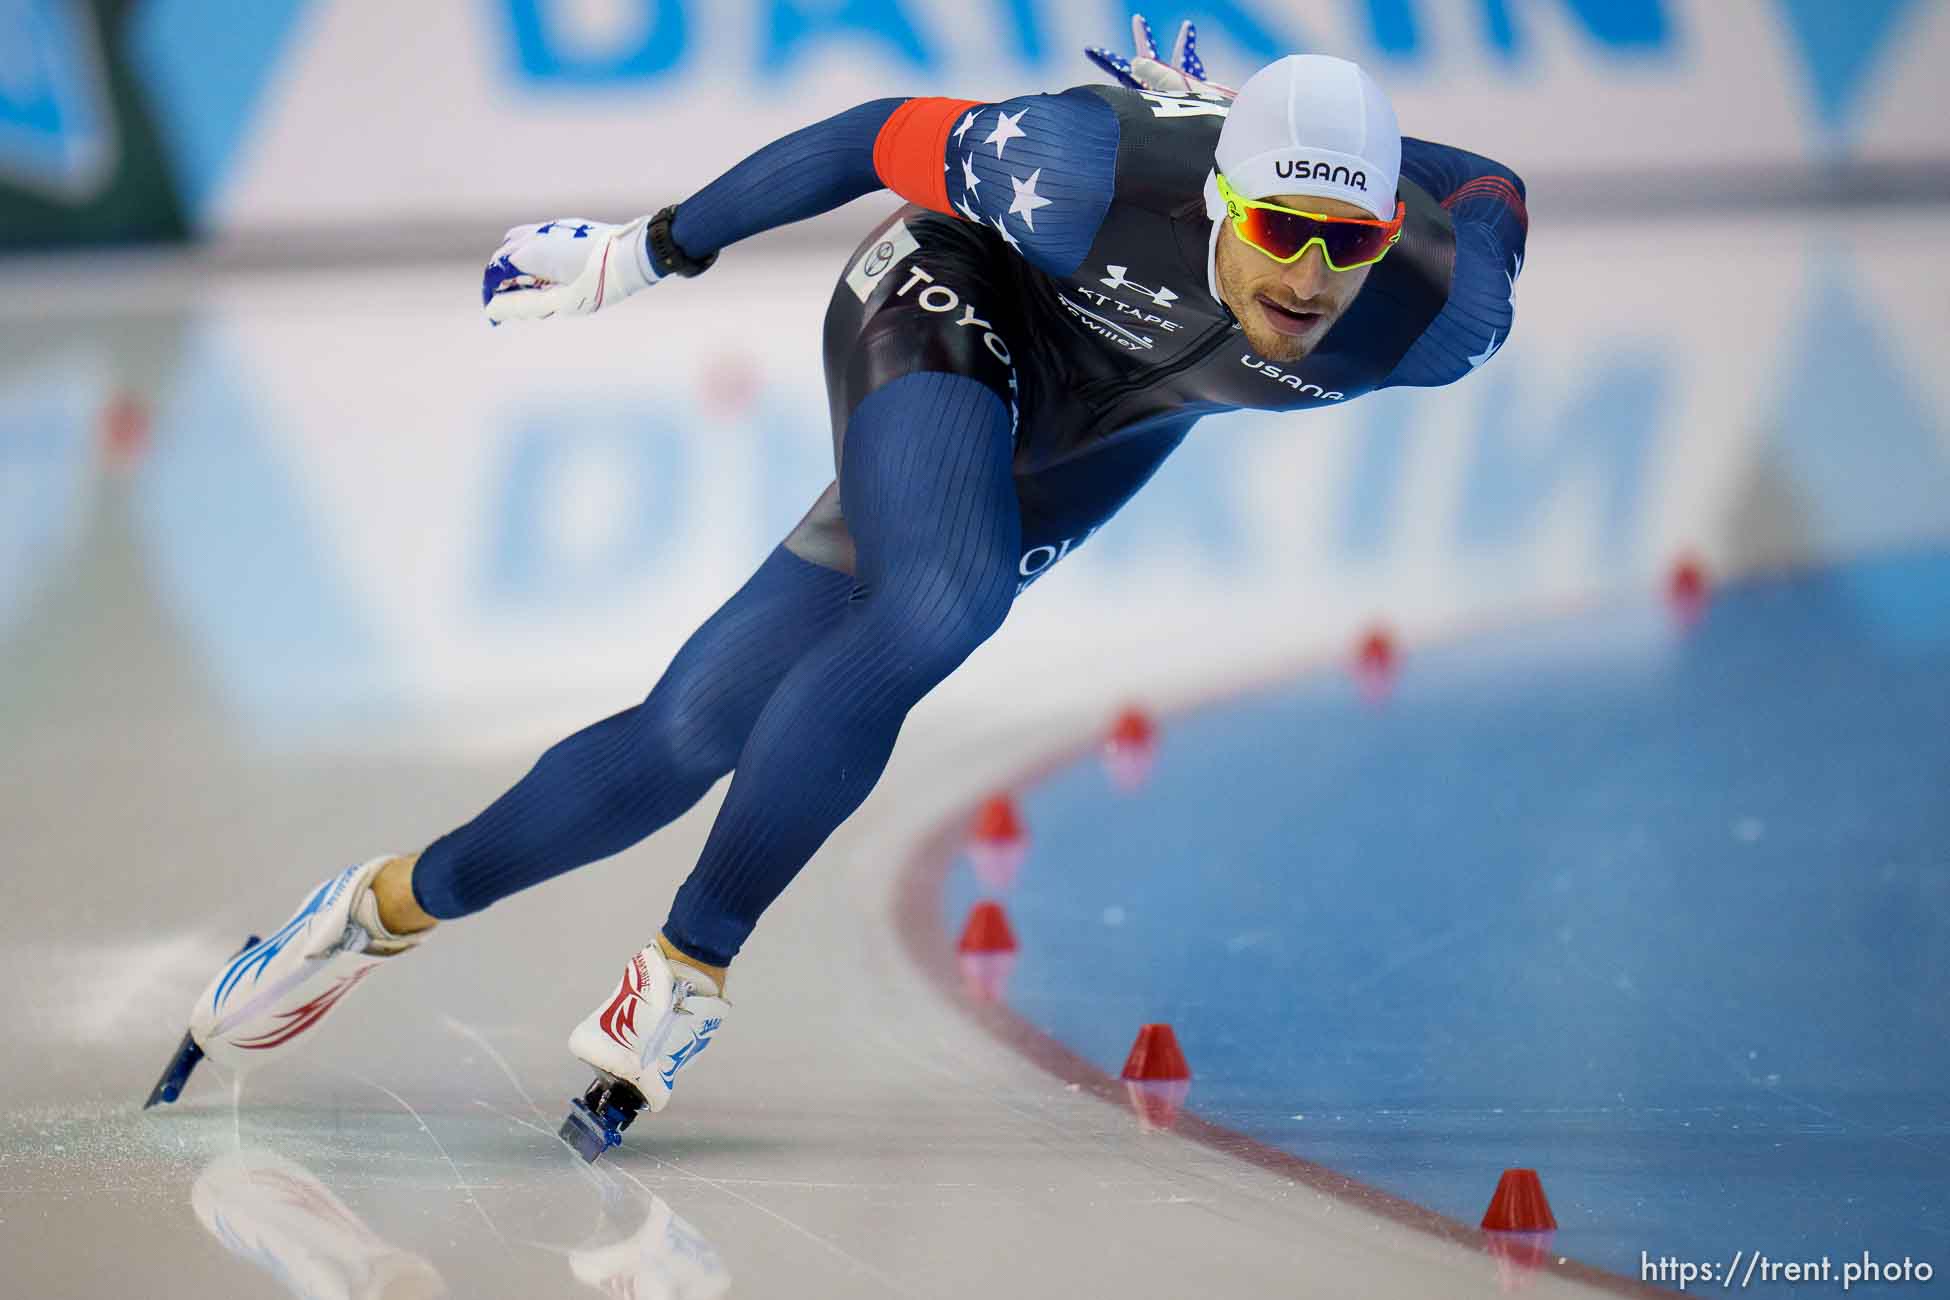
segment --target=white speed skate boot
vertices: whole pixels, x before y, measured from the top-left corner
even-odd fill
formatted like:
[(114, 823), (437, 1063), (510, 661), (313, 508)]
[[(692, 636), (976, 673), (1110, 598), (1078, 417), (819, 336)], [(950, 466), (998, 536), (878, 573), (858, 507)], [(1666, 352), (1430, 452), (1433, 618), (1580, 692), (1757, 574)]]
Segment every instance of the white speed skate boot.
[(575, 1028), (569, 1039), (570, 1052), (599, 1072), (583, 1097), (574, 1100), (559, 1135), (590, 1162), (621, 1141), (620, 1134), (644, 1108), (660, 1112), (668, 1103), (678, 1070), (706, 1048), (730, 1009), (713, 978), (690, 965), (669, 959), (654, 942), (633, 957), (614, 993)]
[(176, 1100), (195, 1065), (207, 1055), (229, 1070), (242, 1071), (279, 1054), (310, 1030), (381, 962), (420, 943), (425, 934), (394, 935), (381, 924), (370, 881), (391, 858), (384, 855), (348, 869), (314, 888), (296, 914), (267, 939), (252, 938), (212, 981), (192, 1008), (188, 1032), (144, 1107)]

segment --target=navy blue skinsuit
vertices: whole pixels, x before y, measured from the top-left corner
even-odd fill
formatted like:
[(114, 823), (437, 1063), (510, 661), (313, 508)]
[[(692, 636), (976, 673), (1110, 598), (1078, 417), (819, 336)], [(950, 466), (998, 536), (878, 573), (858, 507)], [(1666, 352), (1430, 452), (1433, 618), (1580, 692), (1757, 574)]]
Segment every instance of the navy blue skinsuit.
[(1464, 151), (1405, 137), (1398, 197), (1408, 206), (1403, 236), (1310, 356), (1290, 366), (1257, 357), (1213, 288), (1214, 229), (1203, 198), (1225, 107), (1206, 101), (1094, 85), (989, 104), (930, 99), (873, 101), (768, 145), (680, 205), (671, 231), (684, 254), (701, 260), (738, 240), (888, 186), (915, 201), (886, 217), (849, 256), (825, 317), (824, 350), (837, 478), (749, 582), (692, 637), (645, 700), (560, 742), (486, 812), (428, 847), (413, 878), (421, 905), (438, 918), (464, 915), (542, 879), (624, 849), (684, 811), (729, 770), (736, 775), (703, 852), (663, 927), (671, 942), (713, 965), (729, 962), (766, 908), (878, 780), (907, 711), (1000, 626), (1017, 594), (1113, 516), (1207, 413), (1243, 408), (1296, 411), (1339, 404), (1386, 386), (1450, 384), (1490, 358), (1508, 336), (1527, 223), (1521, 181), (1504, 166)]
[[(833, 296), (825, 328), (825, 361), (838, 463), (849, 418), (862, 397), (907, 372), (935, 369), (975, 377), (1011, 405), (1016, 415), (1015, 486), (1022, 509), (1024, 579), (1038, 576), (1115, 514), (1206, 413), (1243, 408), (1294, 410), (1338, 404), (1380, 387), (1450, 383), (1484, 359), (1508, 336), (1526, 219), (1517, 177), (1487, 159), (1413, 139), (1403, 141), (1404, 237), (1374, 270), (1352, 308), (1305, 361), (1290, 367), (1257, 358), (1209, 282), (1214, 233), (1202, 196), (1223, 116), (1222, 104), (1093, 85), (969, 109), (959, 114), (945, 150), (952, 217), (911, 204), (882, 222), (857, 249)], [(834, 489), (786, 543), (805, 558), (847, 569), (847, 543)], [(1471, 211), (1456, 219), (1442, 202), (1463, 188)]]

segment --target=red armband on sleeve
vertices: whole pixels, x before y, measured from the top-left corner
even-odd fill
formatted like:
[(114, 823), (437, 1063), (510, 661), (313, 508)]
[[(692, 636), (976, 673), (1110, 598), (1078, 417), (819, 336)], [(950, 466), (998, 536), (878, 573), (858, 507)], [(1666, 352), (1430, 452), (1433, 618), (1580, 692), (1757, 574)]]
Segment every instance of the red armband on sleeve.
[(946, 176), (947, 140), (958, 118), (969, 110), (981, 107), (981, 102), (935, 97), (911, 98), (894, 111), (876, 136), (873, 154), (874, 170), (886, 188), (911, 202), (945, 214), (956, 215), (948, 199)]

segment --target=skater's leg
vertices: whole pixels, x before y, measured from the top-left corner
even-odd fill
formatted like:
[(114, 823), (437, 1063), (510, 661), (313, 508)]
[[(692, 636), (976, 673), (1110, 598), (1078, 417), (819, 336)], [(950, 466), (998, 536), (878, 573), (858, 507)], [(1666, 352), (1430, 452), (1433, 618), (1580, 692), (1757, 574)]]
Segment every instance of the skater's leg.
[(645, 701), (572, 735), (548, 750), (525, 777), (473, 820), (435, 841), (409, 867), (412, 899), (428, 918), (450, 919), (470, 914), (507, 895), (571, 869), (620, 852), (685, 812), (731, 767), (767, 698), (801, 653), (841, 619), (852, 583), (846, 575), (804, 561), (780, 546), (741, 589), (689, 639)]
[(878, 781), (907, 711), (1001, 625), (1015, 594), (1021, 525), (1013, 481), (1010, 410), (987, 386), (963, 376), (921, 371), (895, 380), (864, 398), (848, 423), (840, 479), (843, 510), (857, 550), (857, 587), (843, 619), (798, 659), (767, 700), (737, 758), (735, 777), (697, 866), (680, 890), (663, 933), (681, 952), (718, 968), (730, 961), (765, 908)]
[(317, 885), (285, 926), (251, 942), (220, 970), (191, 1010), (189, 1031), (148, 1102), (174, 1101), (197, 1062), (207, 1053), (235, 1069), (284, 1054), (375, 969), (417, 944), (436, 917), (463, 915), (527, 884), (617, 851), (681, 813), (728, 769), (769, 692), (802, 648), (839, 621), (854, 581), (845, 574), (807, 562), (781, 548), (688, 642), (646, 701), (553, 747), (525, 780), (473, 821), (415, 858), (374, 858)]
[(907, 711), (1000, 625), (1014, 597), (1021, 525), (1011, 469), (1010, 410), (991, 388), (964, 376), (919, 370), (891, 380), (861, 400), (848, 422), (838, 486), (858, 579), (842, 619), (798, 658), (766, 702), (737, 758), (732, 784), (699, 863), (679, 893), (661, 940), (635, 954), (612, 991), (570, 1034), (570, 1051), (598, 1073), (561, 1128), (562, 1136), (588, 1160), (617, 1143), (636, 1114), (667, 1105), (677, 1072), (710, 1044), (732, 1007), (723, 997), (722, 973), (759, 915), (878, 780)]

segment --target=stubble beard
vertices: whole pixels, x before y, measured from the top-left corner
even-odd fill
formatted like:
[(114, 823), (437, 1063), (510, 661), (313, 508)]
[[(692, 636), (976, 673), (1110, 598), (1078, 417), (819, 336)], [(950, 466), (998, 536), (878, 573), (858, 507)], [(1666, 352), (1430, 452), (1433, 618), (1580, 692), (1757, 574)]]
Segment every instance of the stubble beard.
[(1265, 326), (1259, 318), (1257, 306), (1248, 305), (1249, 315), (1240, 317), (1247, 342), (1254, 352), (1266, 360), (1288, 364), (1303, 360), (1310, 354), (1318, 340), (1318, 334), (1302, 339), (1278, 333)]
[(1239, 322), (1250, 348), (1264, 360), (1292, 365), (1309, 355), (1326, 331), (1318, 329), (1303, 340), (1279, 333), (1266, 325), (1251, 289), (1241, 294), (1240, 283), (1244, 278), (1230, 261), (1232, 251), (1222, 246), (1217, 265), (1219, 284), (1228, 308)]

